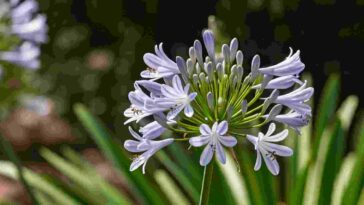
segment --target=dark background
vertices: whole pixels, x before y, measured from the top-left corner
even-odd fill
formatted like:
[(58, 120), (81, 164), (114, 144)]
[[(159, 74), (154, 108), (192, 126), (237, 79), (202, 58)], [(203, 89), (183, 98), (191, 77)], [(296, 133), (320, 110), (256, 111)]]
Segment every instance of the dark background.
[[(142, 56), (148, 52), (154, 52), (154, 44), (163, 42), (166, 53), (171, 57), (177, 55), (186, 56), (188, 48), (195, 39), (201, 39), (201, 31), (208, 27), (208, 17), (212, 15), (216, 16), (219, 29), (224, 36), (221, 40), (225, 43), (233, 37), (237, 37), (244, 55), (245, 63), (249, 62), (256, 53), (262, 57), (262, 66), (275, 64), (283, 60), (289, 53), (289, 47), (301, 50), (301, 57), (306, 66), (305, 71), (312, 74), (315, 89), (314, 104), (316, 109), (323, 86), (331, 74), (335, 73), (339, 76), (341, 83), (340, 102), (350, 95), (357, 95), (360, 99), (360, 108), (363, 107), (364, 92), (361, 84), (362, 76), (362, 48), (364, 48), (364, 0), (343, 1), (323, 0), (277, 0), (273, 1), (255, 0), (236, 1), (232, 0), (207, 1), (127, 0), (123, 1), (81, 0), (74, 1), (58, 0), (40, 0), (41, 10), (47, 14), (50, 40), (43, 48), (42, 60), (43, 66), (39, 73), (41, 81), (40, 91), (55, 102), (57, 111), (74, 128), (76, 136), (83, 131), (74, 114), (72, 107), (75, 103), (82, 102), (124, 140), (126, 131), (122, 113), (130, 105), (127, 97), (129, 91), (133, 90), (133, 82), (140, 78), (140, 72), (146, 68)], [(94, 58), (95, 50), (97, 55), (101, 53), (107, 59), (108, 65), (101, 68), (94, 68), (88, 62)]]
[[(364, 5), (360, 5), (360, 1), (330, 1), (316, 2), (308, 0), (299, 2), (295, 9), (286, 11), (281, 15), (272, 18), (268, 8), (262, 8), (257, 11), (244, 11), (242, 6), (240, 12), (246, 15), (222, 14), (229, 17), (225, 23), (228, 30), (233, 30), (229, 25), (231, 20), (235, 24), (248, 25), (250, 30), (249, 37), (239, 45), (245, 53), (253, 53), (248, 50), (265, 50), (274, 44), (287, 54), (289, 46), (301, 50), (303, 61), (306, 65), (306, 70), (312, 73), (315, 84), (316, 94), (317, 96), (328, 76), (331, 72), (339, 72), (342, 80), (342, 96), (353, 94), (359, 95), (363, 99), (363, 87), (360, 81), (362, 81), (364, 38)], [(200, 37), (200, 33), (207, 25), (207, 16), (212, 15), (219, 15), (216, 10), (219, 5), (217, 1), (158, 1), (155, 13), (148, 13), (146, 1), (137, 1), (127, 0), (120, 7), (126, 17), (143, 27), (154, 36), (156, 42), (164, 42), (165, 49), (170, 55), (174, 44), (191, 45), (195, 39)], [(109, 32), (103, 25), (93, 23), (87, 14), (86, 0), (73, 1), (72, 8), (72, 14), (77, 21), (87, 25), (92, 30), (91, 45), (98, 46), (107, 46), (118, 41), (118, 37)], [(290, 38), (283, 42), (276, 41), (274, 37), (275, 25), (288, 25), (291, 34)], [(110, 14), (110, 17), (120, 16), (122, 12)], [(233, 36), (240, 36), (233, 33), (229, 34)], [(255, 41), (255, 45), (251, 45), (251, 41)], [(268, 64), (277, 62), (265, 62)], [(233, 10), (239, 12), (237, 8)]]

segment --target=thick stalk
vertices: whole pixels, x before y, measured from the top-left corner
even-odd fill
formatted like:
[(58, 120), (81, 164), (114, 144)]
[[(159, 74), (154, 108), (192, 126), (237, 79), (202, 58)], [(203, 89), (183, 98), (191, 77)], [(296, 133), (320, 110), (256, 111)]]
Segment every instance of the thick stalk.
[(202, 186), (200, 196), (200, 200), (199, 205), (207, 205), (209, 200), (209, 196), (212, 179), (213, 174), (214, 160), (213, 160), (206, 166), (205, 166), (204, 170)]

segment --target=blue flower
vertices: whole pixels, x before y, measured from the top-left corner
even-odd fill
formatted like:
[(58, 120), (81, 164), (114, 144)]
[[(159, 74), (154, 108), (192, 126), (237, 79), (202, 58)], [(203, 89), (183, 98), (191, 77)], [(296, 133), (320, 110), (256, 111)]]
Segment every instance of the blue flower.
[(133, 171), (143, 165), (142, 169), (144, 174), (145, 172), (145, 167), (149, 158), (155, 154), (156, 152), (172, 143), (173, 143), (174, 139), (172, 138), (162, 140), (158, 141), (148, 138), (148, 136), (144, 137), (142, 137), (137, 133), (130, 127), (129, 126), (129, 130), (132, 135), (136, 140), (125, 140), (124, 145), (125, 149), (129, 151), (134, 153), (138, 153), (142, 152), (144, 153), (138, 156), (138, 157), (134, 159), (130, 167), (130, 171)]
[(225, 165), (226, 159), (225, 153), (222, 146), (223, 145), (227, 147), (232, 147), (236, 145), (237, 141), (235, 137), (231, 136), (226, 136), (228, 129), (228, 125), (227, 121), (223, 121), (219, 123), (215, 122), (210, 130), (209, 125), (203, 124), (200, 126), (200, 136), (190, 138), (189, 142), (192, 146), (196, 147), (200, 147), (206, 145), (201, 155), (200, 160), (200, 165), (205, 166), (210, 163), (211, 160), (214, 153), (215, 152), (218, 160)]
[(166, 77), (170, 77), (174, 75), (179, 73), (178, 67), (177, 67), (176, 63), (169, 58), (168, 57), (164, 52), (162, 47), (163, 45), (162, 42), (159, 46), (155, 45), (155, 51), (156, 55), (151, 53), (149, 53), (145, 54), (143, 58), (145, 63), (148, 66), (147, 70), (141, 72), (141, 77), (145, 78), (149, 78), (155, 80)]
[(257, 153), (257, 157), (255, 165), (254, 170), (259, 170), (261, 166), (262, 156), (270, 172), (274, 175), (278, 175), (280, 170), (279, 164), (276, 159), (276, 156), (282, 156), (287, 157), (292, 155), (294, 151), (288, 147), (282, 145), (278, 145), (273, 142), (279, 142), (285, 139), (288, 135), (288, 130), (284, 130), (278, 134), (272, 135), (276, 128), (275, 124), (271, 123), (267, 132), (265, 135), (260, 132), (257, 137), (252, 135), (247, 135), (247, 139), (254, 144)]

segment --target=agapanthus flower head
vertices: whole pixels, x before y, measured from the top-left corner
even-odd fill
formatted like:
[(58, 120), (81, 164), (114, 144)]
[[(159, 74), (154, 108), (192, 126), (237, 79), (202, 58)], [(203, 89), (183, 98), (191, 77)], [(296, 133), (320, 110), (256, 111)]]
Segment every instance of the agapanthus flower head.
[(26, 68), (32, 69), (36, 69), (40, 67), (39, 57), (40, 53), (40, 44), (45, 43), (48, 39), (47, 35), (48, 27), (46, 23), (46, 17), (42, 14), (38, 14), (39, 6), (37, 0), (26, 0), (22, 1), (16, 0), (10, 0), (7, 11), (4, 15), (2, 15), (0, 20), (5, 19), (10, 23), (7, 28), (3, 28), (2, 31), (5, 35), (16, 35), (22, 42), (16, 47), (9, 51), (0, 51), (0, 60), (6, 61), (20, 66)]
[[(275, 175), (279, 173), (279, 166), (275, 156), (289, 156), (293, 153), (291, 149), (273, 143), (285, 139), (289, 134), (289, 130), (284, 130), (276, 135), (272, 135), (276, 128), (274, 123), (270, 124), (268, 131), (265, 135), (260, 132), (256, 138), (251, 128), (263, 129), (265, 125), (272, 121), (288, 126), (298, 131), (307, 124), (311, 113), (311, 108), (306, 102), (310, 99), (313, 93), (313, 88), (307, 86), (307, 82), (302, 82), (299, 78), (299, 74), (304, 70), (304, 65), (301, 61), (299, 51), (294, 52), (291, 48), (288, 57), (276, 65), (261, 68), (261, 61), (259, 55), (255, 55), (251, 60), (250, 66), (245, 65), (243, 52), (238, 49), (239, 41), (235, 38), (228, 44), (223, 44), (221, 50), (216, 48), (214, 35), (212, 31), (206, 29), (203, 33), (203, 44), (197, 39), (189, 49), (187, 60), (177, 56), (175, 62), (163, 51), (162, 44), (155, 47), (155, 54), (148, 53), (143, 56), (147, 69), (140, 74), (144, 79), (135, 82), (135, 90), (129, 93), (131, 107), (126, 110), (124, 114), (127, 118), (126, 123), (152, 120), (140, 129), (141, 136), (136, 137), (136, 133), (130, 129), (131, 134), (141, 142), (148, 142), (149, 147), (139, 145), (136, 141), (126, 141), (124, 146), (128, 150), (134, 152), (147, 151), (140, 156), (142, 160), (133, 161), (131, 171), (141, 165), (157, 151), (173, 142), (188, 142), (194, 147), (204, 147), (200, 159), (201, 166), (207, 166), (215, 155), (218, 161), (225, 164), (226, 160), (225, 148), (233, 149), (238, 142), (238, 138), (246, 138), (255, 145), (258, 155), (255, 170), (260, 169), (261, 157), (262, 155), (269, 170)], [(154, 141), (167, 130), (175, 132), (175, 137), (158, 141)], [(203, 56), (205, 46), (207, 57)]]

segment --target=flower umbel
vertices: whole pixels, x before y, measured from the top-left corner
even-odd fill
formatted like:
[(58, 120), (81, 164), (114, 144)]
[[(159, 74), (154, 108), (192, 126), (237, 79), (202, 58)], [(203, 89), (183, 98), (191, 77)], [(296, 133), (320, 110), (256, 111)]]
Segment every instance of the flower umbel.
[[(197, 39), (189, 49), (189, 58), (185, 60), (177, 55), (175, 62), (170, 59), (162, 49), (162, 44), (155, 47), (155, 54), (148, 53), (144, 55), (144, 61), (148, 68), (140, 74), (144, 79), (135, 82), (135, 91), (129, 92), (129, 99), (132, 105), (123, 114), (128, 118), (125, 123), (135, 122), (139, 123), (154, 119), (140, 129), (141, 137), (130, 128), (131, 134), (139, 141), (127, 140), (124, 145), (126, 149), (132, 152), (145, 152), (134, 160), (131, 166), (131, 171), (144, 164), (143, 171), (147, 160), (157, 151), (174, 142), (188, 142), (194, 147), (204, 147), (200, 159), (200, 166), (207, 166), (215, 155), (218, 161), (224, 164), (226, 159), (225, 147), (239, 151), (235, 147), (239, 138), (246, 138), (255, 145), (258, 154), (255, 170), (260, 169), (262, 156), (270, 172), (276, 176), (279, 172), (279, 166), (275, 156), (290, 156), (293, 152), (289, 147), (273, 144), (286, 138), (290, 132), (286, 129), (272, 136), (276, 128), (274, 123), (270, 124), (268, 131), (265, 135), (260, 132), (256, 138), (251, 128), (261, 128), (271, 121), (277, 122), (290, 127), (299, 132), (300, 128), (308, 124), (308, 120), (311, 115), (311, 108), (306, 102), (310, 99), (313, 93), (313, 88), (307, 86), (307, 82), (302, 82), (298, 77), (305, 67), (300, 58), (300, 51), (293, 52), (292, 48), (287, 58), (278, 64), (262, 68), (260, 58), (257, 54), (252, 58), (250, 68), (244, 64), (244, 56), (242, 51), (238, 50), (239, 41), (235, 38), (228, 44), (223, 44), (220, 52), (216, 50), (214, 33), (207, 29), (202, 36), (206, 51), (208, 56), (204, 57), (202, 43)], [(155, 141), (167, 130), (175, 132), (176, 137)]]
[(15, 35), (22, 41), (17, 48), (13, 48), (12, 50), (8, 51), (0, 51), (0, 60), (6, 61), (20, 66), (26, 68), (34, 70), (40, 67), (39, 55), (40, 57), (40, 44), (45, 43), (48, 39), (47, 35), (48, 27), (46, 23), (46, 19), (45, 15), (38, 14), (38, 2), (34, 0), (27, 0), (23, 1), (15, 0), (10, 0), (8, 4), (4, 5), (7, 11), (4, 15), (0, 16), (0, 21), (5, 20), (11, 23), (5, 28), (1, 30), (6, 36), (10, 36)]

